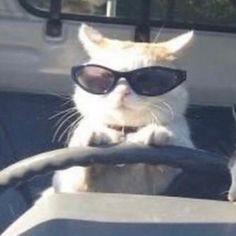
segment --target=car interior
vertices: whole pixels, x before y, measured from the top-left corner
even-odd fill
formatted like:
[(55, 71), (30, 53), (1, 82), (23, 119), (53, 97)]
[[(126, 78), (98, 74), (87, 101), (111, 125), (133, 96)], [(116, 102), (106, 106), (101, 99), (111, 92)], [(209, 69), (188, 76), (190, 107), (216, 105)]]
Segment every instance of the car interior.
[[(75, 86), (69, 72), (72, 66), (82, 64), (87, 60), (87, 56), (78, 39), (78, 28), (83, 23), (94, 26), (106, 36), (117, 39), (144, 42), (162, 41), (189, 30), (194, 30), (194, 38), (192, 44), (174, 61), (175, 67), (186, 70), (188, 79), (186, 85), (190, 95), (190, 103), (186, 115), (191, 131), (191, 136), (198, 150), (202, 150), (222, 158), (225, 162), (225, 168), (235, 149), (235, 133), (236, 75), (235, 71), (236, 59), (236, 5), (234, 0), (206, 1), (144, 0), (22, 0), (1, 0), (0, 6), (0, 170), (20, 161), (38, 154), (60, 149), (66, 149), (69, 136), (69, 125), (76, 117), (63, 118), (64, 111), (74, 106), (71, 98)], [(35, 176), (0, 193), (0, 232), (4, 235), (126, 235), (201, 235), (236, 235), (236, 207), (227, 200), (227, 193), (231, 181), (229, 173), (218, 174), (199, 173), (199, 171), (186, 170), (173, 182), (163, 196), (144, 196), (123, 194), (83, 193), (77, 195), (69, 194), (54, 194), (40, 204), (33, 205), (43, 190), (51, 184), (52, 170), (39, 176)]]

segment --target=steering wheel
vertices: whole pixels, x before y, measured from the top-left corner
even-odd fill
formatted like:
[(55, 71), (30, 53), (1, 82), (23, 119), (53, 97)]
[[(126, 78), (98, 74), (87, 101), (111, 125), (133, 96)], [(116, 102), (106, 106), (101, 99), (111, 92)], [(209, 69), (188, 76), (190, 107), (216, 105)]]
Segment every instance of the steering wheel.
[[(85, 193), (75, 195), (71, 194), (54, 194), (36, 204), (4, 231), (2, 235), (6, 236), (17, 235), (25, 235), (20, 233), (26, 232), (26, 235), (78, 235), (95, 235), (100, 230), (102, 235), (112, 235), (117, 236), (123, 234), (120, 230), (125, 232), (129, 235), (145, 235), (148, 227), (148, 232), (152, 235), (173, 235), (178, 229), (187, 236), (191, 233), (194, 226), (190, 224), (188, 228), (184, 228), (186, 221), (196, 213), (196, 206), (199, 205), (201, 210), (199, 214), (194, 216), (196, 221), (203, 219), (205, 223), (199, 225), (199, 232), (201, 232), (204, 224), (211, 233), (215, 230), (215, 226), (211, 224), (207, 225), (205, 220), (212, 222), (219, 220), (217, 214), (211, 213), (214, 206), (209, 206), (203, 202), (202, 204), (191, 199), (187, 200), (183, 200), (176, 198), (170, 199), (160, 196), (155, 196), (155, 199), (146, 196), (118, 195), (114, 194), (110, 195), (94, 194)], [(182, 169), (187, 172), (196, 173), (197, 176), (201, 175), (214, 176), (220, 176), (224, 177), (228, 175), (227, 159), (217, 154), (201, 150), (172, 146), (154, 147), (150, 147), (138, 145), (123, 145), (95, 147), (66, 148), (43, 153), (23, 160), (8, 167), (0, 171), (0, 195), (9, 188), (36, 176), (75, 165), (86, 166), (97, 164), (109, 165), (145, 163), (151, 165), (155, 165), (162, 164)], [(173, 204), (180, 207), (174, 212), (178, 212), (181, 208), (181, 214), (184, 222), (177, 225), (177, 229), (173, 228), (175, 224), (171, 224), (165, 228), (162, 227), (167, 224), (158, 224), (161, 223), (170, 222), (171, 216), (175, 222), (181, 221), (181, 217), (168, 211)], [(227, 216), (229, 212), (235, 220), (236, 214), (230, 213), (234, 209), (230, 206), (221, 202), (219, 206), (224, 208)], [(227, 222), (220, 229), (220, 235), (225, 235), (228, 230)], [(108, 209), (106, 203), (108, 202), (117, 207)], [(97, 220), (96, 218), (96, 212), (102, 212)], [(163, 220), (155, 220), (157, 215)], [(139, 217), (146, 223), (137, 223), (140, 221)], [(116, 222), (110, 225), (109, 220)], [(94, 211), (93, 206), (96, 206), (95, 216)], [(141, 208), (142, 214), (138, 216)], [(130, 212), (132, 212), (132, 216), (130, 219)], [(131, 219), (132, 224), (128, 223)], [(232, 229), (236, 229), (235, 225)]]
[(0, 173), (0, 194), (10, 187), (18, 184), (36, 176), (57, 170), (77, 165), (82, 166), (87, 166), (95, 164), (111, 165), (126, 164), (132, 164), (143, 163), (153, 165), (162, 164), (178, 168), (192, 172), (197, 172), (209, 175), (225, 176), (228, 175), (227, 159), (217, 154), (201, 150), (174, 146), (150, 147), (139, 145), (128, 145), (122, 144), (113, 146), (91, 147), (67, 148), (46, 152), (20, 161), (4, 169)]

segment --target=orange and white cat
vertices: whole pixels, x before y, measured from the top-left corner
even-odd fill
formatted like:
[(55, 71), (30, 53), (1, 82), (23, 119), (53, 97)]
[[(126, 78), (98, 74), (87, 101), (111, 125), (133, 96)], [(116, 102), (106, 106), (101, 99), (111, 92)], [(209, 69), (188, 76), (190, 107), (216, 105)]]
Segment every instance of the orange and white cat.
[[(190, 137), (190, 132), (184, 115), (188, 102), (188, 94), (183, 84), (164, 94), (159, 96), (142, 96), (134, 92), (126, 80), (119, 80), (114, 88), (110, 93), (103, 95), (91, 94), (76, 85), (73, 98), (76, 108), (83, 118), (76, 127), (69, 143), (69, 147), (96, 145), (113, 143), (128, 142), (159, 146), (168, 144), (193, 148), (194, 146)], [(80, 191), (118, 192), (127, 193), (150, 194), (158, 194), (164, 191), (180, 171), (166, 166), (150, 166), (142, 164), (128, 166), (105, 166), (97, 165), (90, 167), (74, 167), (64, 170), (56, 172), (53, 179), (53, 185), (55, 192), (70, 192), (74, 193)], [(79, 38), (90, 58), (86, 64), (94, 64), (104, 66), (117, 71), (131, 71), (140, 68), (152, 66), (166, 66), (171, 67), (171, 62), (178, 52), (182, 50), (191, 40), (193, 36), (193, 32), (191, 31), (165, 42), (155, 43), (143, 43), (127, 41), (122, 41), (105, 37), (99, 32), (93, 28), (83, 24), (79, 30)], [(115, 129), (111, 127), (125, 127), (131, 126), (136, 128), (136, 132), (126, 134), (120, 130)]]

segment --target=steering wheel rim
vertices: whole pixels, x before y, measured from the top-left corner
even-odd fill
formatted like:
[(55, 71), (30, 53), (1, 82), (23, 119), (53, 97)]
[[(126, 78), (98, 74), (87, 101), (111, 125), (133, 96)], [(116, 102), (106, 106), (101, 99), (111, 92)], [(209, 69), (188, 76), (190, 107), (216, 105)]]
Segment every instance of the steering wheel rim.
[(118, 165), (123, 164), (127, 165), (140, 163), (153, 165), (157, 165), (161, 164), (186, 170), (206, 173), (211, 174), (223, 175), (223, 176), (228, 174), (227, 162), (227, 158), (224, 157), (217, 154), (197, 149), (192, 149), (183, 147), (171, 146), (154, 147), (139, 145), (128, 145), (120, 144), (122, 145), (94, 147), (64, 148), (39, 154), (20, 161), (0, 171), (0, 195), (9, 188), (36, 176), (77, 165), (86, 167), (94, 164), (111, 165)]

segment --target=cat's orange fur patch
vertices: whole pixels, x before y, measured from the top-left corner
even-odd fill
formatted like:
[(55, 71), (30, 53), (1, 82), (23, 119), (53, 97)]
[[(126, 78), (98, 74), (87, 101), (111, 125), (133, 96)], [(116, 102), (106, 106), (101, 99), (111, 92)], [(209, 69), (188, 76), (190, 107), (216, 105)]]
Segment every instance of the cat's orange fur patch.
[(137, 50), (144, 54), (148, 57), (153, 59), (154, 60), (168, 60), (171, 58), (171, 54), (168, 51), (168, 49), (155, 43), (136, 42), (116, 40), (110, 39), (104, 37), (95, 43), (100, 47), (100, 49), (113, 51), (117, 49), (124, 49)]

